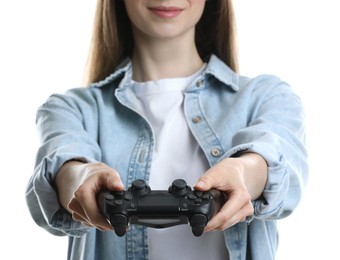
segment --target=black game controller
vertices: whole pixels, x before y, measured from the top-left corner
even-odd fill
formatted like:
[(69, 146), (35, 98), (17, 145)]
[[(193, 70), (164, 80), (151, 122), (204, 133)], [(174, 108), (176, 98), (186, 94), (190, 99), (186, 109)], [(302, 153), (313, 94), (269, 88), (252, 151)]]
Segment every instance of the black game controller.
[(134, 181), (127, 191), (115, 192), (110, 191), (103, 192), (99, 201), (99, 205), (106, 217), (114, 228), (115, 232), (118, 236), (124, 236), (129, 224), (136, 224), (154, 228), (165, 228), (178, 225), (191, 223), (192, 231), (195, 236), (201, 236), (205, 227), (208, 222), (216, 213), (225, 201), (224, 193), (214, 189), (204, 192), (193, 190), (181, 179), (176, 179), (172, 184), (167, 191), (163, 190), (153, 191), (149, 187), (144, 180), (139, 179)]

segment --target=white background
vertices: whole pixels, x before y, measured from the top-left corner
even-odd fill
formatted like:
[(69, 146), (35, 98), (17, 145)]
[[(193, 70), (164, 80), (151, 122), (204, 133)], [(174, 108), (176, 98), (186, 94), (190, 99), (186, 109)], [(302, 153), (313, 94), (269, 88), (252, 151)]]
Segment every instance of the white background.
[[(322, 259), (340, 259), (339, 246), (339, 188), (339, 122), (340, 103), (339, 96), (339, 73), (340, 47), (339, 32), (340, 19), (338, 0), (235, 0), (240, 50), (241, 73), (251, 77), (265, 72), (274, 74), (289, 82), (301, 97), (305, 105), (307, 116), (308, 147), (310, 155), (310, 179), (303, 201), (293, 215), (280, 222), (280, 245), (277, 260)], [(0, 187), (1, 212), (0, 217), (2, 242), (0, 253), (0, 259), (14, 259), (57, 260), (66, 259), (67, 241), (66, 237), (54, 237), (35, 225), (28, 212), (24, 198), (25, 186), (32, 173), (35, 154), (38, 145), (34, 122), (36, 109), (50, 94), (81, 85), (90, 37), (95, 0), (61, 0), (57, 1), (35, 0), (0, 1), (0, 146), (1, 178)]]

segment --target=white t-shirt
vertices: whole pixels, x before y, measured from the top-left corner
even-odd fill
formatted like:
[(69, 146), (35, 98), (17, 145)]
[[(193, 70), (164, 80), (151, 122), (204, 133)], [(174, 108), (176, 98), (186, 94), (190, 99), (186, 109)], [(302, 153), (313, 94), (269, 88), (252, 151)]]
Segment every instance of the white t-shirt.
[[(201, 175), (208, 169), (209, 165), (202, 151), (197, 142), (191, 133), (185, 119), (184, 110), (184, 91), (196, 78), (200, 74), (204, 67), (191, 76), (183, 78), (173, 78), (144, 82), (134, 82), (132, 89), (138, 100), (137, 109), (148, 121), (154, 131), (155, 143), (155, 148), (152, 161), (149, 184), (152, 190), (167, 190), (174, 180), (180, 178), (185, 180), (189, 186), (193, 186)], [(185, 259), (205, 259), (224, 260), (228, 259), (227, 252), (224, 240), (223, 232), (208, 232), (199, 237), (195, 237), (192, 233), (190, 225), (181, 225), (163, 229), (157, 229), (149, 228), (149, 240), (150, 260), (174, 259), (178, 260)]]

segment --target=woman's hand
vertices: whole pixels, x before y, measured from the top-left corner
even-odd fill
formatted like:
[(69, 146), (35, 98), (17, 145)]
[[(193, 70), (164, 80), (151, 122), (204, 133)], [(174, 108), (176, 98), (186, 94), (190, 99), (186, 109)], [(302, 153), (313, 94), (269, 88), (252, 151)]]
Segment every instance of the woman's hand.
[(205, 228), (205, 232), (215, 230), (224, 230), (234, 225), (239, 222), (244, 221), (247, 216), (251, 215), (254, 211), (252, 201), (256, 199), (262, 194), (267, 178), (267, 165), (264, 159), (259, 155), (252, 153), (246, 153), (241, 156), (236, 158), (227, 158), (222, 161), (211, 168), (199, 179), (195, 186), (196, 190), (206, 191), (212, 188), (217, 189), (227, 194), (227, 200), (220, 210), (209, 222)]
[(57, 188), (60, 202), (72, 215), (73, 219), (82, 223), (87, 226), (92, 226), (101, 230), (112, 230), (112, 227), (103, 215), (97, 204), (97, 196), (99, 192), (105, 189), (119, 191), (125, 189), (118, 173), (108, 166), (102, 163), (83, 163), (75, 161), (69, 161), (62, 166), (57, 175), (55, 181)]

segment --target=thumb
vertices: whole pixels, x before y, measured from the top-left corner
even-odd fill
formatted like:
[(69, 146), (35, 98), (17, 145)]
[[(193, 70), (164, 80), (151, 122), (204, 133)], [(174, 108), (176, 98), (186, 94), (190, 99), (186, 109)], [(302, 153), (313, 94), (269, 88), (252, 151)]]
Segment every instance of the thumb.
[(124, 185), (121, 180), (119, 175), (117, 174), (116, 174), (109, 176), (106, 180), (106, 185), (109, 190), (121, 191), (124, 190)]
[(210, 173), (208, 172), (206, 173), (200, 177), (194, 186), (195, 189), (202, 191), (206, 191), (211, 189), (214, 185), (214, 181)]

